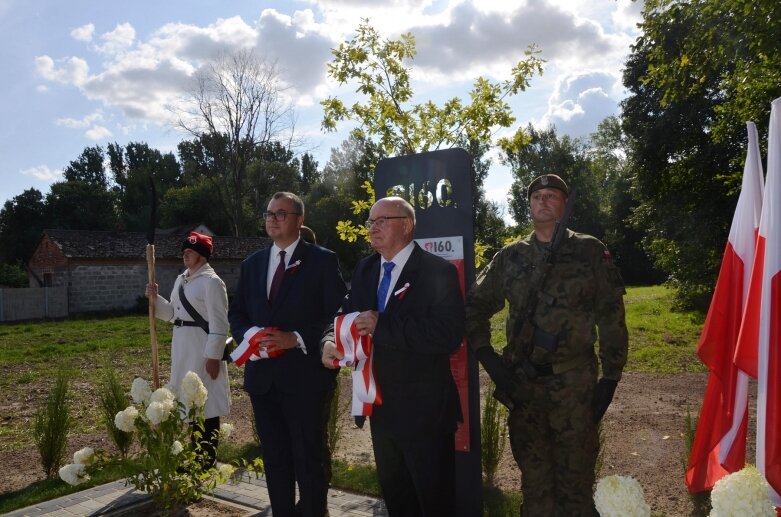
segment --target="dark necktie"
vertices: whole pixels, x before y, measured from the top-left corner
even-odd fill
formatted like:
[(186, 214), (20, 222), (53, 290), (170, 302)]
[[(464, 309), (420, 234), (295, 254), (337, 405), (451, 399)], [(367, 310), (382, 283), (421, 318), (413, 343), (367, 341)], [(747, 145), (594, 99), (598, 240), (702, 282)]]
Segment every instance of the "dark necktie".
[(390, 288), (391, 272), (396, 265), (392, 262), (387, 262), (383, 264), (384, 272), (383, 276), (380, 282), (377, 294), (378, 299), (377, 302), (377, 306), (378, 312), (384, 312), (388, 292)]
[(269, 301), (273, 304), (275, 299), (277, 295), (283, 279), (285, 270), (285, 251), (281, 250), (279, 253), (279, 263), (274, 273), (269, 293)]

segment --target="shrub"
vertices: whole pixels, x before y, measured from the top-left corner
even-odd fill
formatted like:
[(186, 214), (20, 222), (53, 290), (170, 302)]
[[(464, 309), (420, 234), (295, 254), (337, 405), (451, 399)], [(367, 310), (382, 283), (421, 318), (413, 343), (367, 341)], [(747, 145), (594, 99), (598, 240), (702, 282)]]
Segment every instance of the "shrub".
[(335, 391), (329, 407), (329, 417), (327, 425), (328, 449), (332, 456), (338, 444), (342, 434), (341, 426), (339, 425), (339, 421), (347, 406), (340, 405), (339, 397), (341, 382), (341, 375), (337, 374), (335, 381)]
[(481, 422), (481, 459), (486, 481), (489, 485), (493, 485), (494, 480), (498, 466), (506, 445), (507, 437), (505, 432), (508, 410), (491, 395), (494, 389), (493, 383), (489, 382), (487, 388)]
[(128, 400), (113, 368), (108, 364), (104, 366), (105, 373), (99, 394), (101, 414), (109, 436), (119, 452), (121, 457), (126, 457), (133, 440), (133, 435), (117, 428), (114, 421), (115, 415), (127, 407)]
[(71, 426), (71, 420), (67, 398), (69, 374), (61, 369), (56, 379), (53, 388), (47, 398), (45, 405), (39, 409), (34, 418), (34, 440), (39, 451), (42, 467), (47, 478), (52, 478), (57, 476), (58, 471), (64, 460), (67, 442), (67, 436)]

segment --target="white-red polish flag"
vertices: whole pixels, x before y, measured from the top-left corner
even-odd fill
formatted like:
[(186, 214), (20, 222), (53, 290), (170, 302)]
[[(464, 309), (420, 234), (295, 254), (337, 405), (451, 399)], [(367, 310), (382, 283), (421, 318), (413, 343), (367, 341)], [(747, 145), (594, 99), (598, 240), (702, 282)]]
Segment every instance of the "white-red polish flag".
[(691, 493), (708, 490), (725, 475), (740, 470), (745, 464), (747, 421), (748, 375), (732, 364), (749, 285), (761, 212), (763, 191), (763, 175), (756, 127), (753, 122), (747, 122), (748, 146), (743, 175), (742, 185), (714, 293), (700, 338), (697, 351), (710, 373), (686, 474), (686, 484)]
[(735, 363), (742, 369), (757, 377), (757, 430), (756, 459), (757, 467), (764, 475), (770, 485), (770, 497), (774, 505), (781, 506), (781, 406), (781, 97), (772, 101), (768, 140), (768, 154), (767, 177), (757, 244), (747, 303), (736, 350)]

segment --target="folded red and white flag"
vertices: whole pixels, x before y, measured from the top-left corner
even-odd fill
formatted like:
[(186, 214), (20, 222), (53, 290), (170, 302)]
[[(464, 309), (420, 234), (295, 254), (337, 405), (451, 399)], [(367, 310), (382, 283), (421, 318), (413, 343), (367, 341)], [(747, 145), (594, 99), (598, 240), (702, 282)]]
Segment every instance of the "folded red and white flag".
[(382, 405), (381, 393), (375, 379), (373, 369), (372, 339), (370, 335), (360, 336), (353, 320), (359, 315), (358, 311), (348, 314), (337, 316), (334, 321), (336, 349), (343, 355), (343, 359), (334, 361), (334, 366), (354, 367), (353, 373), (352, 406), (351, 415), (356, 416), (371, 416), (374, 405)]
[(230, 354), (233, 361), (237, 366), (242, 366), (247, 360), (272, 359), (278, 357), (283, 354), (286, 350), (282, 349), (269, 352), (267, 347), (262, 345), (262, 338), (266, 337), (269, 330), (276, 330), (276, 327), (271, 326), (265, 327), (261, 327), (253, 326), (245, 332), (244, 338), (238, 347)]

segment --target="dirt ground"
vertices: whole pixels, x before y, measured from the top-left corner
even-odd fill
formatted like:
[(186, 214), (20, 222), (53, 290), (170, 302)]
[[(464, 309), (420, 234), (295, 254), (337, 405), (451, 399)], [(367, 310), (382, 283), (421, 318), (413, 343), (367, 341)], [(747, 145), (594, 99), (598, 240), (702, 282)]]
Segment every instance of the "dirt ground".
[[(708, 375), (703, 373), (689, 373), (670, 375), (627, 373), (619, 386), (614, 400), (605, 417), (606, 454), (600, 477), (612, 474), (629, 475), (635, 477), (643, 487), (646, 499), (653, 513), (674, 516), (688, 515), (692, 508), (687, 495), (683, 479), (685, 442), (683, 437), (687, 409), (695, 418), (698, 414)], [(0, 493), (16, 490), (43, 478), (36, 449), (7, 451), (0, 432), (0, 464), (4, 473), (0, 477)], [(368, 425), (363, 430), (354, 428), (346, 411), (342, 419), (343, 434), (335, 456), (353, 463), (371, 463), (373, 459)], [(234, 435), (229, 439), (233, 442), (241, 443), (252, 439), (251, 408), (246, 394), (236, 391), (234, 395), (231, 417), (227, 420), (235, 424)], [(500, 488), (518, 490), (520, 486), (520, 473), (507, 446), (499, 468), (497, 483)], [(23, 402), (4, 400), (0, 396), (0, 428), (19, 418), (29, 421), (33, 411)], [(85, 446), (110, 448), (103, 432), (92, 434), (73, 435), (69, 439), (68, 455)], [(342, 383), (341, 400), (346, 404), (349, 399), (349, 379)], [(750, 449), (747, 460), (753, 463), (754, 453)], [(755, 413), (752, 400), (751, 413)]]

